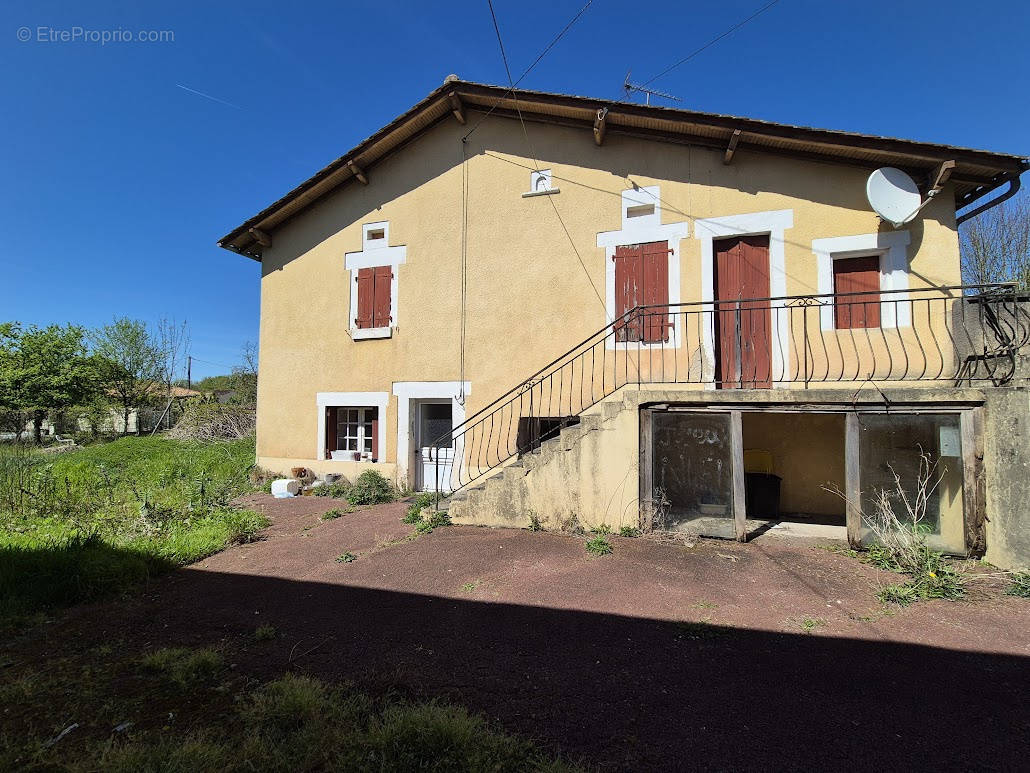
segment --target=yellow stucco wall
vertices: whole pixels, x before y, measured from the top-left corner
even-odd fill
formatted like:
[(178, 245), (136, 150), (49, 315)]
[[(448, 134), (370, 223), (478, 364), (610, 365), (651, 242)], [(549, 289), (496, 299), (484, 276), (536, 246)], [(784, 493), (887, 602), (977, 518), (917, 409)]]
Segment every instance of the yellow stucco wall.
[[(694, 220), (774, 210), (792, 210), (793, 226), (784, 233), (788, 295), (818, 291), (813, 239), (886, 231), (865, 201), (864, 186), (869, 170), (738, 151), (731, 166), (723, 165), (721, 152), (609, 135), (602, 147), (595, 146), (590, 132), (530, 122), (527, 130), (540, 168), (552, 169), (557, 195), (523, 198), (534, 163), (518, 123), (504, 118), (488, 118), (468, 142), (467, 333), (465, 379), (473, 385), (465, 408), (469, 415), (605, 324), (605, 252), (596, 246), (598, 233), (622, 228), (621, 192), (635, 185), (660, 185), (663, 223), (688, 222), (690, 235), (681, 242), (681, 299), (686, 302), (701, 298), (701, 243), (695, 236)], [(286, 461), (335, 472), (334, 462), (317, 463), (317, 392), (388, 392), (385, 470), (392, 473), (397, 465), (397, 398), (390, 393), (397, 381), (455, 381), (459, 379), (460, 278), (462, 177), (460, 137), (469, 130), (448, 119), (369, 170), (369, 185), (348, 184), (277, 229), (262, 262), (258, 462), (273, 469)], [(398, 326), (390, 339), (352, 341), (348, 334), (349, 274), (344, 268), (344, 253), (361, 250), (361, 224), (389, 220), (389, 245), (406, 245), (406, 262), (398, 268)], [(950, 192), (945, 190), (910, 226), (911, 287), (960, 282), (958, 250)], [(568, 236), (554, 213), (560, 211)]]

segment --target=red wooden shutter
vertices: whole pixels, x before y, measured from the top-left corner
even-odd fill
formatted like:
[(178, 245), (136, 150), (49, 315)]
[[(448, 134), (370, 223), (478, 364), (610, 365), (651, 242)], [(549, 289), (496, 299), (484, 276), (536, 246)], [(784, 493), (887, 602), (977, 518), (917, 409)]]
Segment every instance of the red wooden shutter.
[[(642, 290), (642, 249), (638, 246), (618, 246), (613, 257), (615, 264), (615, 316), (617, 320), (627, 312), (643, 303)], [(635, 341), (640, 340), (639, 320), (629, 317), (615, 323), (616, 341)]]
[(379, 453), (378, 434), (379, 422), (378, 407), (374, 407), (367, 409), (370, 411), (372, 419), (371, 420), (372, 444), (371, 458), (373, 462), (379, 461)]
[(338, 438), (337, 435), (337, 407), (325, 407), (325, 416), (326, 427), (325, 436), (326, 441), (325, 456), (326, 459), (331, 459), (331, 452), (337, 449)]
[[(643, 305), (668, 307), (669, 302), (668, 256), (669, 251), (667, 241), (642, 244)], [(649, 309), (646, 316), (643, 342), (656, 343), (668, 340), (669, 315), (666, 309)]]
[(360, 329), (373, 327), (374, 269), (370, 268), (360, 268), (357, 277), (358, 293), (357, 313), (354, 321), (355, 327)]
[(861, 293), (840, 298), (835, 305), (835, 324), (838, 329), (859, 328), (875, 328), (880, 326), (880, 273), (878, 256), (861, 257), (833, 260), (834, 292), (840, 295), (847, 293)]
[(374, 268), (373, 318), (373, 328), (390, 327), (392, 322), (391, 311), (391, 283), (393, 270), (391, 266), (384, 266)]

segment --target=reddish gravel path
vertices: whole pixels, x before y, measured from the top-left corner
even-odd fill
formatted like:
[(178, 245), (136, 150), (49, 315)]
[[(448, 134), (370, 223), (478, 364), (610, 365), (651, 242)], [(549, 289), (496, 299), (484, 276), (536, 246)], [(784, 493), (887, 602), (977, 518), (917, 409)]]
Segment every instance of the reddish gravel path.
[[(455, 527), (380, 548), (409, 534), (403, 503), (384, 505), (321, 523), (318, 514), (343, 503), (313, 498), (279, 500), (256, 494), (246, 504), (267, 513), (273, 522), (264, 540), (227, 551), (156, 582), (132, 601), (72, 609), (61, 626), (46, 626), (18, 644), (22, 653), (67, 654), (130, 632), (134, 645), (218, 645), (230, 649), (238, 668), (265, 678), (292, 667), (327, 678), (393, 685), (423, 695), (442, 695), (487, 714), (500, 724), (598, 767), (617, 769), (1024, 769), (1030, 754), (1027, 696), (1030, 692), (1030, 603), (986, 590), (975, 603), (930, 602), (885, 614), (874, 598), (879, 585), (897, 577), (807, 544), (766, 537), (749, 545), (705, 540), (692, 548), (614, 537), (614, 555), (591, 559), (578, 538), (526, 531)], [(274, 624), (283, 638), (260, 646), (245, 644), (258, 624)], [(346, 565), (333, 560), (346, 551), (360, 556)], [(290, 653), (308, 652), (301, 660), (288, 665)]]

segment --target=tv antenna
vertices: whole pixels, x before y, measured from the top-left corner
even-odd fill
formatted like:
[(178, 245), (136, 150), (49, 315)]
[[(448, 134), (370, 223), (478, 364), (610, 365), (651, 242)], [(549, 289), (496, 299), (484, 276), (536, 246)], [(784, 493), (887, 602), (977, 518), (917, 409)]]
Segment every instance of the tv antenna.
[(630, 72), (627, 72), (623, 87), (628, 101), (632, 92), (638, 92), (645, 95), (645, 104), (650, 105), (650, 97), (654, 96), (673, 101), (682, 101), (679, 97), (654, 89), (648, 88), (644, 85), (633, 84), (630, 80)]

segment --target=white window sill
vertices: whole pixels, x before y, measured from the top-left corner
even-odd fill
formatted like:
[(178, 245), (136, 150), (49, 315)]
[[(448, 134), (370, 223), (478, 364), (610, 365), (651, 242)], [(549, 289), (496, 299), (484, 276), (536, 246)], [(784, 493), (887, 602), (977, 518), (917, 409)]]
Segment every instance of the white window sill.
[(526, 192), (520, 195), (524, 198), (527, 198), (541, 196), (554, 195), (560, 193), (560, 189), (556, 188), (551, 188), (553, 189), (534, 191)]
[(352, 340), (379, 339), (392, 337), (393, 327), (381, 327), (379, 328), (364, 328), (362, 329), (352, 328), (350, 332)]

